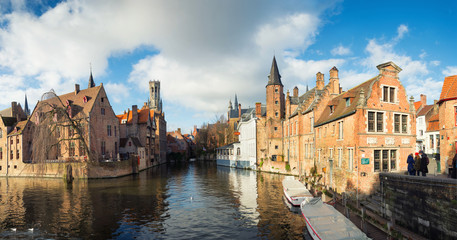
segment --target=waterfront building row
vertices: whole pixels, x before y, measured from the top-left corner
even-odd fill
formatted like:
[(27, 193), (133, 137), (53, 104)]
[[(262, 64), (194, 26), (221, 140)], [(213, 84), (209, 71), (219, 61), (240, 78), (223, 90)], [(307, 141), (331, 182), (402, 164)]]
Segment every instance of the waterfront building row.
[(369, 194), (375, 189), (379, 181), (379, 172), (391, 172), (403, 174), (407, 169), (406, 159), (409, 154), (423, 150), (437, 161), (437, 172), (448, 173), (448, 167), (440, 167), (439, 153), (441, 152), (441, 164), (450, 167), (452, 159), (457, 151), (456, 133), (457, 125), (457, 76), (446, 77), (440, 99), (432, 105), (426, 105), (426, 97), (422, 94), (419, 102), (414, 102), (413, 96), (409, 98), (398, 74), (403, 70), (392, 61), (378, 65), (379, 74), (344, 92), (339, 83), (338, 69), (334, 67), (329, 71), (330, 77), (326, 85), (323, 73), (316, 73), (316, 86), (300, 95), (297, 86), (293, 90), (292, 96), (289, 91), (285, 94), (275, 57), (273, 59), (266, 87), (266, 104), (256, 103), (255, 109), (243, 109), (241, 114), (241, 103), (235, 112), (229, 103), (229, 120), (240, 135), (238, 141), (218, 149), (218, 158), (240, 161), (246, 161), (247, 157), (242, 155), (251, 149), (245, 137), (248, 133), (243, 132), (241, 126), (246, 123), (242, 116), (252, 114), (256, 132), (253, 136), (256, 142), (255, 146), (257, 167), (261, 170), (286, 173), (303, 176), (322, 175), (320, 182), (338, 192)]
[[(0, 172), (0, 176), (28, 176), (43, 175), (47, 176), (63, 174), (63, 167), (51, 167), (47, 170), (46, 164), (63, 163), (116, 162), (126, 159), (127, 154), (133, 154), (138, 157), (138, 171), (166, 161), (166, 132), (166, 123), (164, 115), (161, 109), (161, 101), (153, 109), (146, 105), (140, 110), (130, 111), (122, 115), (116, 116), (111, 106), (103, 85), (96, 86), (93, 79), (92, 74), (90, 74), (88, 89), (80, 89), (79, 84), (75, 84), (75, 91), (58, 96), (52, 91), (45, 94), (35, 107), (31, 114), (27, 116), (20, 106), (13, 102), (10, 116), (6, 110), (0, 112)], [(88, 169), (76, 169), (78, 176), (88, 176)]]

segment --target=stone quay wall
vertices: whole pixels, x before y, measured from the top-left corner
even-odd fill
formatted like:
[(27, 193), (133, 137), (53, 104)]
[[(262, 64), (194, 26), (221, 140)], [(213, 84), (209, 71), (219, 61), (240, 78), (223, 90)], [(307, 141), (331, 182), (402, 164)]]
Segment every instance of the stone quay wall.
[(110, 178), (119, 177), (139, 172), (137, 160), (133, 158), (132, 159), (123, 161), (105, 162), (90, 163), (84, 162), (68, 162), (46, 163), (33, 163), (21, 164), (22, 169), (15, 169), (18, 171), (11, 172), (6, 175), (5, 173), (0, 176), (17, 177), (38, 177), (61, 178), (65, 177), (67, 174), (67, 166), (70, 165), (72, 169), (72, 176), (76, 179), (101, 178)]
[(384, 215), (384, 217), (392, 219), (395, 224), (405, 227), (417, 234), (424, 236), (430, 239), (457, 239), (457, 209), (457, 180), (453, 179), (430, 177), (413, 176), (390, 173), (379, 173), (380, 180), (381, 202), (381, 211)]

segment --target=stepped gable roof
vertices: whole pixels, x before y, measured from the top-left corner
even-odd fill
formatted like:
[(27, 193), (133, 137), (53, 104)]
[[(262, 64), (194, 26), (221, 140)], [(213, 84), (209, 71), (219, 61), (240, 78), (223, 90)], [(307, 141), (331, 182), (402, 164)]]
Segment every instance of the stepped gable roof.
[(435, 105), (425, 105), (425, 106), (421, 108), (421, 109), (417, 114), (417, 116), (425, 116), (432, 108), (433, 110), (433, 106)]
[(440, 96), (440, 98), (438, 102), (440, 103), (444, 101), (453, 99), (457, 99), (457, 75), (453, 75), (455, 76), (451, 76), (445, 77), (445, 78)]
[(279, 72), (276, 60), (274, 55), (271, 68), (270, 73), (269, 77), (268, 75), (269, 80), (267, 86), (270, 85), (279, 85), (283, 86), (282, 82), (281, 81), (281, 76), (279, 73)]
[(17, 119), (13, 117), (7, 117), (1, 116), (3, 122), (5, 126), (12, 127), (17, 121)]
[(9, 136), (22, 134), (22, 132), (24, 129), (28, 121), (29, 120), (25, 120), (18, 122), (14, 127), (14, 129), (10, 132), (12, 133), (8, 134)]
[[(365, 99), (369, 98), (369, 94), (371, 94), (371, 87), (374, 82), (378, 80), (378, 76), (366, 81), (351, 89), (344, 93), (340, 94), (330, 101), (337, 104), (334, 106), (333, 113), (330, 112), (330, 107), (326, 106), (320, 117), (316, 122), (315, 127), (332, 122), (345, 117), (351, 115), (355, 113), (360, 96), (360, 91), (363, 90), (365, 94)], [(346, 106), (345, 98), (351, 98), (348, 96), (355, 96), (350, 102), (350, 106)]]
[(429, 118), (426, 131), (428, 132), (435, 131), (439, 131), (439, 114), (435, 114)]
[[(66, 94), (60, 95), (59, 98), (55, 97), (39, 102), (38, 104), (46, 103), (52, 105), (67, 107), (67, 102), (71, 103), (72, 109), (72, 118), (79, 117), (83, 112), (87, 117), (94, 106), (95, 100), (99, 93), (102, 88), (102, 85), (96, 87), (80, 90), (76, 95), (74, 91)], [(86, 96), (87, 102), (83, 101)], [(60, 97), (60, 102), (59, 100)]]
[(300, 105), (291, 113), (290, 118), (295, 116), (296, 115), (297, 115), (300, 110), (307, 110), (312, 104), (311, 102), (310, 106), (306, 107), (306, 109), (303, 109), (304, 103), (308, 98), (315, 96), (316, 90), (316, 88), (311, 88), (313, 89), (309, 90), (300, 96), (298, 97), (293, 97), (291, 98), (291, 102), (292, 104), (292, 99), (298, 103), (295, 103), (293, 104)]

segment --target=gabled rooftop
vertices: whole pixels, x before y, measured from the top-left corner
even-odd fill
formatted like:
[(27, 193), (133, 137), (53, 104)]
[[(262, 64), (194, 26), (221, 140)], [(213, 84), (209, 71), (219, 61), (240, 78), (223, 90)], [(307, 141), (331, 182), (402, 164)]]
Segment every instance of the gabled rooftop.
[(457, 75), (453, 75), (455, 76), (451, 76), (445, 77), (445, 80), (444, 80), (442, 89), (438, 103), (440, 103), (447, 100), (457, 99)]
[[(374, 82), (378, 80), (378, 76), (375, 77), (366, 81), (351, 89), (346, 92), (342, 93), (331, 100), (330, 104), (334, 104), (333, 107), (333, 112), (331, 111), (329, 106), (327, 105), (324, 110), (320, 118), (316, 122), (315, 127), (329, 123), (353, 114), (356, 110), (360, 97), (360, 91), (364, 90), (363, 91), (366, 100), (371, 92), (370, 87)], [(349, 106), (346, 106), (346, 99), (349, 99), (350, 103)]]

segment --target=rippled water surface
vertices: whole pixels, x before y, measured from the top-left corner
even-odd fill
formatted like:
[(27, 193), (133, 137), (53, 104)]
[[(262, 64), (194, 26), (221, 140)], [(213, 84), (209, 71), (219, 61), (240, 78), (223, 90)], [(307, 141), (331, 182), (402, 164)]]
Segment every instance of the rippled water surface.
[(62, 179), (0, 178), (0, 238), (92, 239), (271, 239), (302, 239), (305, 223), (301, 215), (289, 211), (282, 198), (282, 175), (262, 173), (216, 166), (214, 162), (197, 162), (189, 164), (169, 164), (141, 172), (139, 175), (113, 179), (77, 181), (70, 185), (65, 184)]

